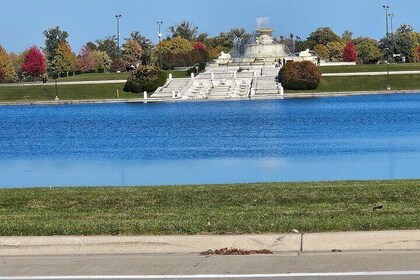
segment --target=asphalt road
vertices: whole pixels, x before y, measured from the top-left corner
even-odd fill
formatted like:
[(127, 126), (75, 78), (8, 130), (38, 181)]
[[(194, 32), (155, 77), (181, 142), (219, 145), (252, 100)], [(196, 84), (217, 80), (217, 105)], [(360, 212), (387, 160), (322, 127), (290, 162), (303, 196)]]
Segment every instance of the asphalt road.
[(73, 256), (40, 256), (0, 257), (0, 280), (11, 279), (20, 280), (51, 279), (149, 279), (307, 279), (311, 280), (320, 279), (404, 279), (420, 279), (420, 251), (388, 251), (386, 252), (376, 252), (298, 253), (243, 256), (202, 256), (189, 254), (183, 255), (135, 255), (95, 255)]

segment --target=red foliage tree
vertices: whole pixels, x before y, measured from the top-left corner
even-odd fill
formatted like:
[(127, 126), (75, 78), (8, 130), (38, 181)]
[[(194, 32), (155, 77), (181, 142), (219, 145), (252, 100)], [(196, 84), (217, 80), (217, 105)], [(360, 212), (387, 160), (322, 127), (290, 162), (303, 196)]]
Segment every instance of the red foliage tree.
[(24, 61), (21, 67), (21, 70), (32, 77), (33, 79), (37, 78), (46, 73), (46, 66), (45, 59), (41, 52), (36, 46), (32, 46), (27, 52), (24, 58)]
[(346, 62), (353, 62), (357, 60), (357, 53), (354, 45), (352, 41), (349, 41), (346, 45), (343, 52), (343, 60)]
[(204, 51), (207, 51), (207, 49), (206, 45), (201, 42), (196, 42), (194, 46), (194, 50), (206, 52)]
[(90, 72), (96, 69), (97, 63), (94, 55), (92, 49), (88, 46), (84, 46), (81, 50), (78, 56), (77, 69), (82, 72)]
[(194, 60), (194, 64), (196, 62), (203, 62), (207, 61), (209, 56), (209, 52), (207, 46), (201, 42), (196, 42), (194, 45), (192, 53), (189, 55), (192, 56), (192, 60)]

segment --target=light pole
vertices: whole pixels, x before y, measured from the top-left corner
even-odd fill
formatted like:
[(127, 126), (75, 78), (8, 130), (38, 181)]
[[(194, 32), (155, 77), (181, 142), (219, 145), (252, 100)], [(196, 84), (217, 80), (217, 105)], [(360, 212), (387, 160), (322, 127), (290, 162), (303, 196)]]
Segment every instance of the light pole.
[(393, 21), (394, 13), (393, 13), (389, 14), (389, 15), (391, 22), (391, 34), (392, 36), (394, 32), (393, 29)]
[(387, 90), (389, 90), (391, 89), (390, 84), (390, 78), (389, 74), (390, 70), (389, 71), (390, 48), (389, 35), (388, 16), (388, 11), (390, 7), (387, 5), (383, 5), (384, 10), (385, 8), (386, 24), (386, 43), (387, 57), (386, 61), (387, 65)]
[(118, 69), (120, 67), (119, 62), (120, 64), (120, 27), (119, 23), (121, 16), (122, 15), (115, 15), (117, 28), (117, 65)]
[(157, 24), (158, 28), (158, 32), (159, 46), (159, 67), (162, 68), (161, 53), (161, 46), (160, 46), (162, 34), (161, 31), (161, 26), (163, 23), (162, 21), (158, 21)]

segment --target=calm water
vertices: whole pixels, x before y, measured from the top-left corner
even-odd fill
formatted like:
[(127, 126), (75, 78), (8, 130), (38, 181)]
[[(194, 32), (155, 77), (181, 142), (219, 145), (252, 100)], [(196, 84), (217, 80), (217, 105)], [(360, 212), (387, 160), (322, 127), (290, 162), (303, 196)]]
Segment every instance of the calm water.
[(420, 94), (313, 99), (222, 102), (199, 102), (156, 104), (114, 104), (0, 107), (0, 187), (35, 186), (104, 185), (143, 185), (272, 181), (288, 181), (369, 179), (420, 178)]

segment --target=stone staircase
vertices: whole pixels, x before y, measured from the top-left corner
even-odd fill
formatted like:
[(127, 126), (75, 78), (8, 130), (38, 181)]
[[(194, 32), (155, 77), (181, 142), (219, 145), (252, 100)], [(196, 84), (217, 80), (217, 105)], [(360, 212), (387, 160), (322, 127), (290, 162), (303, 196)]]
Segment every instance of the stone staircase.
[(256, 96), (267, 95), (279, 94), (279, 90), (274, 76), (260, 76), (255, 79), (255, 94)]
[(212, 86), (212, 82), (207, 80), (195, 80), (192, 84), (190, 88), (188, 90), (186, 94), (187, 98), (204, 99), (208, 98), (209, 93), (211, 90)]
[(214, 86), (209, 93), (208, 99), (224, 99), (229, 98), (231, 91), (231, 85), (224, 84), (220, 84)]
[(180, 93), (187, 85), (190, 80), (189, 78), (175, 78), (177, 79), (173, 79), (161, 88), (159, 89), (154, 93), (153, 93), (151, 97), (164, 98), (172, 98), (172, 91), (178, 92)]

